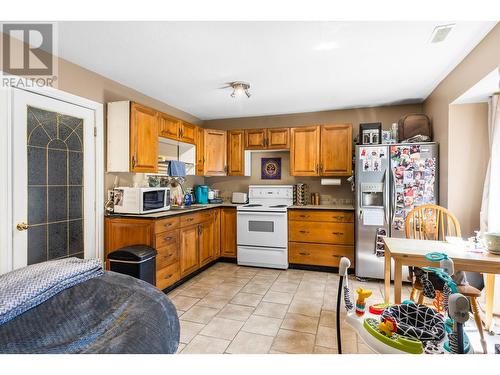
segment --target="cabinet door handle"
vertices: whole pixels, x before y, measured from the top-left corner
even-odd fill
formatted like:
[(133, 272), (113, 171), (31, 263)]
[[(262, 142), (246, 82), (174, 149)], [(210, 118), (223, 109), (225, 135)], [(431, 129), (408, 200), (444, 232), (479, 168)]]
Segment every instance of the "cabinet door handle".
[(299, 252), (300, 255), (307, 256), (311, 254), (308, 252)]
[(168, 275), (167, 275), (163, 278), (166, 280), (172, 277), (173, 275), (174, 274), (170, 274)]
[(299, 232), (305, 234), (310, 232), (305, 230), (300, 230)]
[(318, 163), (317, 165), (316, 163), (316, 173), (318, 173), (319, 167)]
[(341, 256), (340, 255), (332, 254), (332, 257), (336, 258), (340, 258)]
[(342, 232), (332, 232), (332, 234), (337, 235), (344, 235), (344, 233)]
[(171, 241), (172, 239), (172, 237), (168, 236), (163, 238), (165, 239), (163, 240), (167, 241)]
[(339, 220), (343, 220), (345, 218), (342, 216), (333, 216), (333, 219)]
[(321, 162), (319, 165), (319, 169), (322, 174), (323, 171), (323, 165)]
[(135, 156), (132, 156), (132, 169), (135, 168), (136, 163), (135, 158)]
[(166, 223), (165, 222), (164, 227), (168, 227), (172, 225), (172, 223)]
[(190, 222), (194, 220), (194, 218), (187, 218), (186, 221)]
[(307, 215), (301, 214), (303, 215), (299, 215), (299, 217), (304, 218), (309, 218), (310, 216), (311, 215)]

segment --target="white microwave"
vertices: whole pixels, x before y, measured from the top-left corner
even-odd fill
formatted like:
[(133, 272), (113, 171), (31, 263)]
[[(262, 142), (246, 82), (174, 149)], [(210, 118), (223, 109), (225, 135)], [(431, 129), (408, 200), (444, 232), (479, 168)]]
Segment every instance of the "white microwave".
[(114, 197), (113, 201), (114, 205), (114, 213), (144, 214), (162, 211), (170, 209), (170, 188), (160, 187), (119, 187), (114, 189)]

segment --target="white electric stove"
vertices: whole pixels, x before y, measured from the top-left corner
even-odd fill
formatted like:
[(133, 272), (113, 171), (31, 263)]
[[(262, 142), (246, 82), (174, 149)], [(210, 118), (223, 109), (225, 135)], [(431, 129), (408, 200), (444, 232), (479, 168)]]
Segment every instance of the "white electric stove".
[(288, 268), (288, 239), (287, 210), (293, 203), (293, 185), (249, 185), (249, 204), (237, 207), (237, 263), (241, 265), (286, 269)]

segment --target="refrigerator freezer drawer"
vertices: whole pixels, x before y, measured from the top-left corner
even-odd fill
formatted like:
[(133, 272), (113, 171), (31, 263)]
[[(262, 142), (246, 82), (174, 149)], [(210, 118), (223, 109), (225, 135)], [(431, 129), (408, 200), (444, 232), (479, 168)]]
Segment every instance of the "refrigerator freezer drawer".
[(289, 241), (321, 243), (336, 244), (354, 245), (354, 225), (351, 223), (323, 223), (300, 221), (290, 221), (289, 226)]
[(351, 260), (351, 268), (354, 268), (354, 246), (319, 244), (308, 243), (290, 242), (289, 245), (289, 263), (312, 265), (321, 266), (338, 267), (341, 258), (345, 256)]
[(288, 252), (287, 248), (267, 248), (263, 247), (241, 246), (237, 246), (237, 264), (241, 265), (257, 267), (264, 267), (286, 269), (288, 268)]

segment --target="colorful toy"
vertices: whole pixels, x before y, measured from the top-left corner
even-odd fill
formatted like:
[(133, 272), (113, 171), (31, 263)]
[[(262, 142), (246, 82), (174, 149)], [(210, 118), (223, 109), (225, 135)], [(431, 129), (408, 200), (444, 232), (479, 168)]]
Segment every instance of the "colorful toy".
[[(371, 305), (366, 313), (366, 300), (372, 295), (371, 291), (359, 287), (356, 291), (358, 295), (354, 311), (349, 308), (351, 303), (349, 296), (344, 295), (347, 310), (346, 321), (372, 350), (379, 353), (392, 353), (396, 354), (409, 353), (416, 354), (471, 353), (473, 350), (466, 335), (463, 331), (463, 323), (468, 319), (469, 311), (468, 300), (462, 295), (457, 292), (456, 285), (450, 277), (453, 273), (453, 261), (443, 254), (433, 253), (428, 256), (429, 261), (440, 261), (440, 268), (428, 267), (423, 267), (428, 283), (429, 293), (438, 296), (438, 308), (449, 316), (446, 322), (443, 314), (430, 307), (407, 301), (403, 304), (393, 305), (381, 303)], [(347, 272), (350, 262), (347, 258), (342, 258), (339, 267), (340, 280), (337, 301), (337, 309), (339, 309), (342, 299), (343, 282)], [(337, 339), (339, 354), (342, 354), (341, 343), (340, 312), (337, 316)]]
[(355, 311), (357, 316), (363, 316), (365, 312), (366, 302), (365, 300), (372, 295), (372, 291), (371, 290), (367, 290), (360, 288), (359, 288), (355, 291), (358, 295), (358, 297), (356, 301), (356, 309)]
[(369, 306), (369, 312), (372, 314), (377, 315), (381, 315), (383, 311), (387, 308), (391, 306), (391, 304), (389, 303), (378, 303), (380, 304), (376, 304)]
[(380, 331), (381, 331), (389, 337), (392, 337), (395, 332), (397, 332), (397, 323), (395, 319), (391, 317), (382, 317), (381, 321), (378, 327)]

